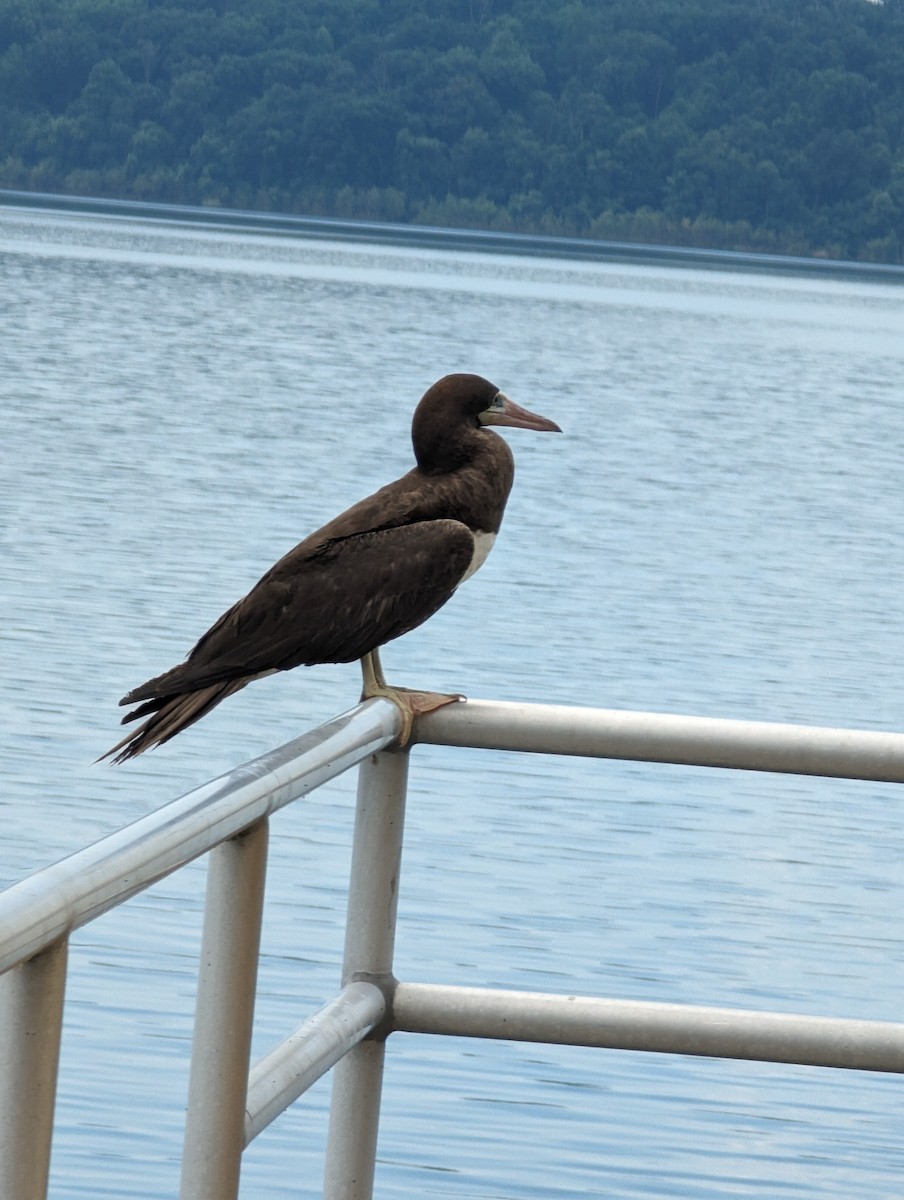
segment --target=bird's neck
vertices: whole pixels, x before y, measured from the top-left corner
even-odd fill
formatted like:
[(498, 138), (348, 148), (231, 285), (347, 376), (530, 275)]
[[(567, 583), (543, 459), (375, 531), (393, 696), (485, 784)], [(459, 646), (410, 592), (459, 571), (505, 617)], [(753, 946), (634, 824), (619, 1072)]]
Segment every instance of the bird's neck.
[(503, 438), (487, 431), (476, 435), (471, 452), (461, 464), (450, 470), (435, 473), (425, 472), (420, 466), (416, 473), (430, 481), (430, 502), (443, 516), (452, 516), (463, 521), (473, 530), (478, 529), (490, 533), (498, 532), (514, 476), (514, 461), (510, 448)]

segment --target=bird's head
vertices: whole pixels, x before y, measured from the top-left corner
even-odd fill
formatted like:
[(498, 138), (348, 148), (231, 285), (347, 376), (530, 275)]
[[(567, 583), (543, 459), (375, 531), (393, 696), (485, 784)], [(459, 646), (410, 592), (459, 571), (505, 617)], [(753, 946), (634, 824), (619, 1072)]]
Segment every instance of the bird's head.
[(506, 426), (541, 431), (562, 431), (556, 423), (519, 406), (493, 384), (481, 376), (470, 374), (452, 374), (444, 377), (428, 389), (417, 406), (412, 423), (412, 437), (416, 458), (422, 470), (433, 471), (451, 469), (460, 461), (471, 432), (487, 425)]

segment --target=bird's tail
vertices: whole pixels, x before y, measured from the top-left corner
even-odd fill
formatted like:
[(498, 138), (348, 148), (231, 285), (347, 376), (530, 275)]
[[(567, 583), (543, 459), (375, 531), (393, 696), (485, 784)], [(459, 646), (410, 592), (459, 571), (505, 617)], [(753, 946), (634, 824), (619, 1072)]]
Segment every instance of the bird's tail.
[(203, 716), (222, 701), (242, 688), (250, 679), (244, 678), (214, 684), (189, 692), (158, 696), (147, 701), (123, 718), (122, 725), (143, 717), (147, 718), (137, 729), (133, 730), (96, 761), (101, 761), (113, 755), (113, 763), (121, 763), (167, 741)]

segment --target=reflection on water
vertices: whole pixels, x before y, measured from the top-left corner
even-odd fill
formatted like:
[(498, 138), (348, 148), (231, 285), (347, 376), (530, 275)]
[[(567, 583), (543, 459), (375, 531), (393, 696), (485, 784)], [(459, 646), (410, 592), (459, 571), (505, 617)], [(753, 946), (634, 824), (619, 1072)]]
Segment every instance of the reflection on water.
[[(504, 529), (487, 566), (431, 623), (390, 647), (384, 659), (398, 681), (487, 696), (878, 728), (901, 728), (901, 415), (904, 291), (885, 285), (336, 244), (2, 209), (0, 217), (0, 360), (6, 385), (0, 486), (4, 822), (0, 877), (10, 882), (354, 703), (357, 667), (321, 667), (254, 684), (167, 747), (121, 770), (91, 764), (116, 738), (117, 699), (128, 687), (177, 661), (209, 622), (310, 528), (409, 466), (408, 419), (420, 392), (447, 370), (477, 370), (567, 430), (555, 442), (510, 434), (519, 470)], [(900, 1020), (902, 807), (896, 787), (421, 748), (415, 750), (401, 898), (398, 971), (406, 978)], [(401, 1036), (390, 1044), (377, 1190), (392, 1196), (900, 1197), (900, 1080), (851, 1073)], [(75, 938), (52, 1195), (66, 1198), (174, 1195), (204, 875), (196, 865)], [(346, 778), (281, 814), (274, 825), (255, 1051), (262, 1054), (337, 986), (354, 782)], [(317, 1196), (329, 1085), (323, 1082), (249, 1150), (243, 1197)]]

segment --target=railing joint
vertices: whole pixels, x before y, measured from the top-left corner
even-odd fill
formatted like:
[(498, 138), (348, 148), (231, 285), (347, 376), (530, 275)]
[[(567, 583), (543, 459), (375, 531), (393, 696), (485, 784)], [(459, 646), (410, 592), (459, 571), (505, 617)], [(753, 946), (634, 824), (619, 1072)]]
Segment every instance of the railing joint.
[(394, 1016), (394, 999), (399, 980), (390, 972), (373, 973), (364, 971), (353, 972), (346, 983), (367, 983), (377, 988), (382, 993), (384, 1004), (384, 1015), (363, 1040), (377, 1042), (385, 1042), (389, 1035), (395, 1031)]

